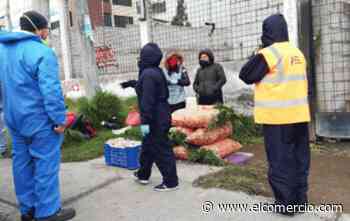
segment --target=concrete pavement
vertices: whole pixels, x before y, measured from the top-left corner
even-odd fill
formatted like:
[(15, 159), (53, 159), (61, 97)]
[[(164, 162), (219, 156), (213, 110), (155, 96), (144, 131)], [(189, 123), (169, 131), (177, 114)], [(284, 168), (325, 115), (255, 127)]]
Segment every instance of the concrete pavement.
[[(163, 193), (154, 192), (152, 187), (160, 183), (161, 179), (159, 172), (155, 167), (151, 186), (140, 186), (134, 182), (131, 171), (105, 166), (103, 159), (99, 159), (88, 162), (63, 164), (61, 172), (62, 197), (64, 205), (74, 207), (78, 214), (74, 221), (93, 221), (97, 220), (110, 221), (195, 221), (227, 220), (248, 221), (254, 220), (265, 221), (282, 221), (286, 220), (297, 221), (333, 221), (337, 220), (344, 221), (350, 221), (349, 215), (340, 216), (330, 213), (323, 213), (298, 215), (293, 218), (288, 218), (271, 213), (233, 212), (222, 212), (218, 207), (218, 203), (229, 203), (233, 204), (242, 203), (251, 205), (266, 202), (272, 203), (272, 199), (256, 196), (249, 196), (244, 193), (213, 189), (207, 190), (192, 187), (192, 182), (198, 177), (218, 170), (220, 168), (182, 163), (178, 163), (178, 172), (181, 179), (181, 189), (175, 192)], [(16, 203), (11, 176), (11, 161), (0, 159), (0, 221), (12, 221), (19, 220), (19, 215), (15, 207)], [(205, 209), (211, 211), (203, 212), (203, 204)]]

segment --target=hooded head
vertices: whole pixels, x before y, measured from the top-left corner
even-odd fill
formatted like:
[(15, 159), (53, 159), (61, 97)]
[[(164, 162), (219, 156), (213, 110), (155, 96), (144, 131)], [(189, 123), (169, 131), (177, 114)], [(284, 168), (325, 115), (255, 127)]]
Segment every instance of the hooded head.
[(20, 19), (20, 26), (22, 30), (26, 31), (31, 32), (41, 37), (41, 39), (46, 40), (49, 34), (48, 21), (44, 16), (39, 13), (35, 11), (28, 11), (23, 14)]
[(281, 14), (275, 14), (265, 19), (263, 23), (263, 34), (261, 38), (262, 43), (263, 47), (267, 47), (275, 43), (289, 41), (288, 28), (287, 23), (283, 15)]
[[(209, 49), (204, 49), (200, 51), (199, 56), (199, 62), (201, 67), (203, 67), (208, 66), (214, 64), (215, 60), (215, 58), (213, 52)], [(203, 59), (203, 55), (205, 55), (209, 58), (207, 59)]]
[(167, 70), (172, 71), (173, 71), (177, 70), (179, 66), (183, 64), (184, 59), (182, 55), (179, 51), (173, 50), (172, 50), (168, 52), (165, 57), (164, 66)]
[(148, 43), (141, 49), (139, 65), (140, 70), (142, 70), (146, 68), (155, 67), (159, 67), (160, 63), (162, 59), (163, 55), (158, 45), (154, 43)]

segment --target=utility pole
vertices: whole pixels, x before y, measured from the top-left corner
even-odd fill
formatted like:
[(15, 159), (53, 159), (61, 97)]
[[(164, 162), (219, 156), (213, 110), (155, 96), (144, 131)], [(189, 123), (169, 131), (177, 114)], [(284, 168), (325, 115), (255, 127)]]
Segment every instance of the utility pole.
[(6, 14), (8, 29), (10, 31), (12, 31), (13, 27), (11, 15), (11, 13), (10, 0), (7, 0), (6, 5)]
[(92, 28), (87, 1), (85, 0), (74, 0), (74, 4), (77, 15), (78, 39), (78, 43), (80, 47), (81, 51), (80, 50), (82, 60), (81, 64), (81, 68), (84, 79), (86, 95), (89, 98), (93, 97), (100, 88), (97, 73), (96, 56), (93, 39), (93, 33)]
[(69, 26), (69, 20), (68, 22), (69, 14), (69, 0), (60, 0), (60, 8), (62, 9), (60, 13), (60, 34), (61, 46), (64, 75), (64, 80), (70, 80), (72, 76), (71, 47), (70, 41)]
[(152, 17), (150, 13), (150, 5), (148, 0), (140, 0), (140, 6), (141, 10), (139, 20), (140, 25), (141, 43), (141, 47), (152, 41), (151, 32), (151, 21)]
[(37, 11), (43, 15), (49, 20), (50, 18), (50, 3), (49, 5), (50, 0), (32, 0), (32, 9), (36, 11)]

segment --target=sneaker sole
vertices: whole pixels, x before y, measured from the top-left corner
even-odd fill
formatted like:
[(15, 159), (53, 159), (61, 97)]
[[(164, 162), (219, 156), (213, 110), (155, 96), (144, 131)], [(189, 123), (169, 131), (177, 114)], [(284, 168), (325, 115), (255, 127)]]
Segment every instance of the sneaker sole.
[(75, 214), (70, 214), (64, 217), (62, 217), (62, 220), (66, 220), (65, 221), (73, 219), (76, 215), (76, 212), (73, 213)]
[(144, 181), (135, 179), (135, 183), (136, 182), (142, 185), (147, 185), (151, 182), (147, 181)]
[(142, 185), (147, 185), (151, 182), (146, 180), (141, 180), (137, 178), (137, 177), (133, 175), (134, 181)]
[(174, 191), (179, 190), (179, 186), (173, 188), (159, 189), (154, 188), (154, 191), (159, 192), (170, 192)]

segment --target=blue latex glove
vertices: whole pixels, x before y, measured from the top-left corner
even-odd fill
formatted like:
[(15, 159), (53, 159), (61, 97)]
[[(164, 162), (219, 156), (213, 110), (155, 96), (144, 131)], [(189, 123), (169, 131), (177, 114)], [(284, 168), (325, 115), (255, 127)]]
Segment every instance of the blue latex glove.
[(147, 136), (150, 132), (150, 126), (148, 125), (142, 125), (140, 126), (141, 132), (143, 137)]

